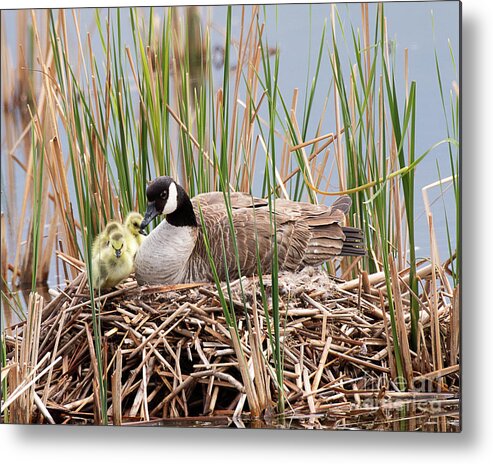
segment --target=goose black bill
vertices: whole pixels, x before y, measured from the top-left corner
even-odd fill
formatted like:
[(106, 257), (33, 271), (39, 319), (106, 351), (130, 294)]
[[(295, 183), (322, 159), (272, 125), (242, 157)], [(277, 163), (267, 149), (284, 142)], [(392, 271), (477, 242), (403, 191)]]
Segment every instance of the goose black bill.
[[(143, 231), (150, 223), (153, 219), (159, 215), (159, 212), (156, 207), (155, 202), (149, 202), (147, 206), (146, 212), (143, 220), (140, 226), (140, 233), (143, 233)], [(145, 231), (144, 234), (145, 236)]]

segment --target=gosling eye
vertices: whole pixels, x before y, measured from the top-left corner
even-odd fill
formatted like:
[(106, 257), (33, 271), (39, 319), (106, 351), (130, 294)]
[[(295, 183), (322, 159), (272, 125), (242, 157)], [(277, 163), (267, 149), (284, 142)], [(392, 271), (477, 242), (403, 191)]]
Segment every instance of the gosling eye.
[(110, 245), (110, 241), (107, 241), (106, 244), (106, 246), (109, 246)]

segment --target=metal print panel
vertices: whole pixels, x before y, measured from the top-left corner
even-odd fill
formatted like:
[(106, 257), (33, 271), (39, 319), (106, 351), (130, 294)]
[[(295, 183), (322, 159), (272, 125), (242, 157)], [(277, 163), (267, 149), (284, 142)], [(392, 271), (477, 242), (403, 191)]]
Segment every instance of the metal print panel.
[(188, 7), (19, 10), (2, 10), (1, 150), (2, 422), (19, 424), (156, 425), (162, 426), (460, 432), (460, 36), (460, 2), (449, 1)]

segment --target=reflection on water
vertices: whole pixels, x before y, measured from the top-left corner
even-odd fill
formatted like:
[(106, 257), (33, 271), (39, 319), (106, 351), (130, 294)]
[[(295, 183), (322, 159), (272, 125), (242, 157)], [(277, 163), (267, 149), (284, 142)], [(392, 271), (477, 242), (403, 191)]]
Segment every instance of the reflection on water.
[(128, 424), (127, 425), (179, 427), (192, 428), (250, 428), (254, 429), (339, 430), (409, 431), (436, 432), (460, 432), (461, 428), (459, 416), (459, 399), (442, 401), (434, 400), (410, 402), (397, 407), (387, 405), (383, 407), (366, 409), (355, 409), (339, 414), (327, 414), (304, 416), (291, 416), (287, 415), (281, 418), (255, 419), (248, 417), (240, 417), (234, 418), (225, 416), (208, 418), (178, 418)]

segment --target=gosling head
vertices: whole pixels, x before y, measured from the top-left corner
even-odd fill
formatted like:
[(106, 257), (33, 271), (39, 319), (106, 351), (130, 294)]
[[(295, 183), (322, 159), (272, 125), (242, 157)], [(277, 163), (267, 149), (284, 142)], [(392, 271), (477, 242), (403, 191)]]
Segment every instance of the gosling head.
[(137, 212), (130, 212), (127, 216), (124, 223), (125, 227), (129, 230), (132, 235), (137, 236), (139, 234), (146, 235), (146, 232), (140, 227), (143, 220), (143, 216)]
[(179, 185), (169, 176), (160, 176), (149, 184), (146, 191), (148, 202), (146, 213), (142, 222), (139, 228), (143, 229), (156, 217), (161, 214), (166, 215), (166, 218), (169, 223), (176, 226), (197, 226), (195, 215), (192, 205), (188, 196), (184, 189)]
[(110, 237), (109, 243), (113, 250), (114, 254), (116, 258), (120, 258), (122, 255), (126, 250), (126, 244), (122, 233), (120, 232), (114, 232)]
[(106, 225), (105, 230), (106, 234), (109, 236), (114, 233), (117, 232), (121, 231), (121, 227), (122, 227), (120, 223), (116, 221), (111, 221)]

